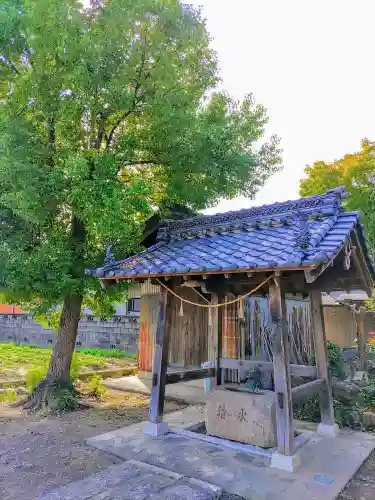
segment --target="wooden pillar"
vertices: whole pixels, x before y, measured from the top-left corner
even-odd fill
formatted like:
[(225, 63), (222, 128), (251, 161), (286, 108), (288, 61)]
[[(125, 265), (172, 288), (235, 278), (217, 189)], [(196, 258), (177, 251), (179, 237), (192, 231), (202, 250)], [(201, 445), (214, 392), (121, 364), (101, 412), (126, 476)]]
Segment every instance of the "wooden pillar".
[[(326, 341), (321, 294), (320, 290), (314, 289), (310, 292), (311, 310), (311, 317), (315, 346), (315, 353), (317, 374), (317, 378), (323, 378), (325, 381), (325, 389), (319, 393), (320, 397), (321, 419), (320, 432), (318, 426), (318, 433), (327, 436), (334, 437), (337, 431), (335, 424), (330, 377), (328, 366), (328, 361)], [(333, 431), (328, 431), (330, 427)]]
[(360, 363), (361, 370), (367, 371), (367, 364), (366, 341), (366, 337), (364, 329), (364, 319), (363, 314), (360, 309), (355, 311), (355, 318), (357, 334), (357, 340), (358, 352)]
[[(216, 381), (217, 385), (221, 385), (223, 383), (224, 377), (220, 368), (220, 360), (222, 356), (222, 344), (223, 316), (224, 307), (218, 307), (217, 310), (217, 348), (216, 371)], [(223, 295), (217, 295), (218, 303), (225, 301)]]
[[(216, 366), (218, 343), (218, 307), (212, 307), (211, 309), (207, 309), (208, 332), (207, 345), (207, 361), (213, 362)], [(211, 304), (215, 306), (218, 302), (218, 297), (216, 293), (211, 293)]]
[(273, 360), (274, 374), (277, 434), (277, 450), (279, 454), (286, 455), (293, 455), (295, 452), (295, 443), (293, 423), (289, 352), (289, 338), (286, 316), (285, 298), (280, 277), (275, 277), (275, 279), (270, 281), (269, 290), (269, 301), (272, 325), (273, 329)]
[(168, 430), (168, 426), (163, 421), (165, 391), (168, 357), (169, 347), (170, 325), (168, 318), (171, 316), (167, 306), (171, 303), (168, 299), (169, 295), (167, 291), (163, 290), (160, 300), (156, 338), (153, 361), (152, 386), (150, 399), (149, 420), (144, 429), (144, 433), (155, 436), (165, 434)]

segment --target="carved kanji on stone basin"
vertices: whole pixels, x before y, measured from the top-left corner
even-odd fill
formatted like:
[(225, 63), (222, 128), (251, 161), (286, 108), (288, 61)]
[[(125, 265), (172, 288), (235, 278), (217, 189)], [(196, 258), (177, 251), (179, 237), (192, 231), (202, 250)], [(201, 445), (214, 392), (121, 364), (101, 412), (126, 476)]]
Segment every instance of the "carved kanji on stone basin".
[(206, 426), (208, 434), (219, 437), (267, 448), (276, 446), (276, 425), (274, 399), (274, 393), (271, 391), (262, 391), (262, 393), (238, 392), (222, 389), (215, 389), (208, 397), (206, 408)]

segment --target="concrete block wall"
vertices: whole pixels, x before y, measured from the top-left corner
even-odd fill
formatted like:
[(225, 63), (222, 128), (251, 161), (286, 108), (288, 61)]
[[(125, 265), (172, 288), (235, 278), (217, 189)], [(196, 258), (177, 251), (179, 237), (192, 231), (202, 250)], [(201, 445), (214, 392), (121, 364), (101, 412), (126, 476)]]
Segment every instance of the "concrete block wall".
[[(109, 320), (103, 320), (99, 318), (91, 316), (84, 316), (79, 323), (77, 338), (77, 347), (96, 347), (110, 349), (122, 349), (132, 354), (136, 354), (138, 350), (139, 324), (139, 313), (127, 313), (129, 314), (116, 316)], [(0, 315), (0, 342), (13, 342), (17, 344), (33, 344), (43, 347), (50, 347), (54, 345), (56, 337), (55, 333), (52, 329), (46, 328), (33, 320), (31, 315), (26, 314), (8, 315)]]

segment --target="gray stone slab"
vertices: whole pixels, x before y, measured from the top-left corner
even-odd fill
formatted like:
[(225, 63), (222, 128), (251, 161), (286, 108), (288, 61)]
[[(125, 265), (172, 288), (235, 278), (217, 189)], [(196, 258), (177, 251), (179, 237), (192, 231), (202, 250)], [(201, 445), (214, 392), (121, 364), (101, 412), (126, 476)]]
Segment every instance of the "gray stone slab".
[(171, 486), (164, 489), (156, 495), (153, 495), (150, 500), (212, 500), (215, 493), (212, 489), (208, 487), (203, 485), (199, 485), (193, 482), (188, 479), (184, 479)]
[(140, 475), (140, 468), (138, 465), (131, 463), (124, 463), (113, 466), (96, 474), (91, 475), (82, 480), (71, 483), (54, 491), (50, 491), (38, 496), (36, 500), (86, 500), (107, 490), (117, 485)]
[[(208, 482), (222, 488), (230, 493), (237, 494), (252, 500), (298, 500), (302, 499), (327, 500), (334, 499), (352, 477), (375, 446), (375, 436), (366, 433), (343, 431), (334, 439), (323, 438), (314, 434), (309, 441), (300, 448), (302, 464), (298, 472), (287, 472), (269, 468), (269, 460), (261, 457), (251, 457), (239, 451), (224, 448), (201, 441), (172, 433), (155, 439), (142, 433), (142, 423), (133, 425), (88, 440), (88, 444), (127, 460), (131, 457), (142, 462), (170, 470), (181, 475)], [(168, 426), (185, 428), (202, 421), (202, 407), (190, 407), (165, 416)], [(320, 475), (327, 476), (333, 481), (329, 484), (323, 484), (315, 479)]]
[[(207, 395), (204, 390), (203, 380), (198, 380), (196, 381), (192, 381), (167, 385), (166, 388), (166, 397), (172, 399), (183, 401), (189, 404), (202, 404), (206, 403)], [(128, 392), (137, 392), (145, 394), (150, 394), (151, 384), (151, 379), (144, 378), (140, 378), (137, 376), (127, 376), (114, 379), (107, 379), (103, 382), (107, 387), (118, 390)]]
[(151, 495), (159, 492), (165, 488), (169, 487), (176, 483), (176, 480), (170, 477), (150, 471), (151, 472), (141, 472), (138, 476), (130, 478), (118, 485), (107, 489), (99, 494), (91, 496), (90, 500), (147, 500)]

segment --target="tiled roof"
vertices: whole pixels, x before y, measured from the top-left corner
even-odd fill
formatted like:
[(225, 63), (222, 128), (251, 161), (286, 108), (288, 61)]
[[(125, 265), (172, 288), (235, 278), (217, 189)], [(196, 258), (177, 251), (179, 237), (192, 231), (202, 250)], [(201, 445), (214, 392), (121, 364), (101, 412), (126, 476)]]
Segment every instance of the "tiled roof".
[[(107, 258), (105, 266), (95, 270), (86, 270), (87, 274), (102, 278), (129, 278), (161, 275), (259, 270), (264, 269), (292, 269), (304, 267), (313, 267), (331, 260), (345, 244), (352, 230), (356, 227), (360, 228), (359, 212), (345, 212), (342, 206), (342, 199), (346, 194), (344, 188), (337, 188), (325, 194), (233, 212), (208, 216), (203, 216), (177, 221), (166, 221), (159, 227), (157, 243), (143, 252), (121, 261), (115, 262)], [(360, 236), (364, 247), (365, 246), (362, 230), (360, 229)], [(364, 248), (368, 263), (372, 269), (366, 248)]]
[(24, 313), (21, 308), (15, 305), (4, 304), (0, 304), (0, 315), (9, 315), (24, 314)]

